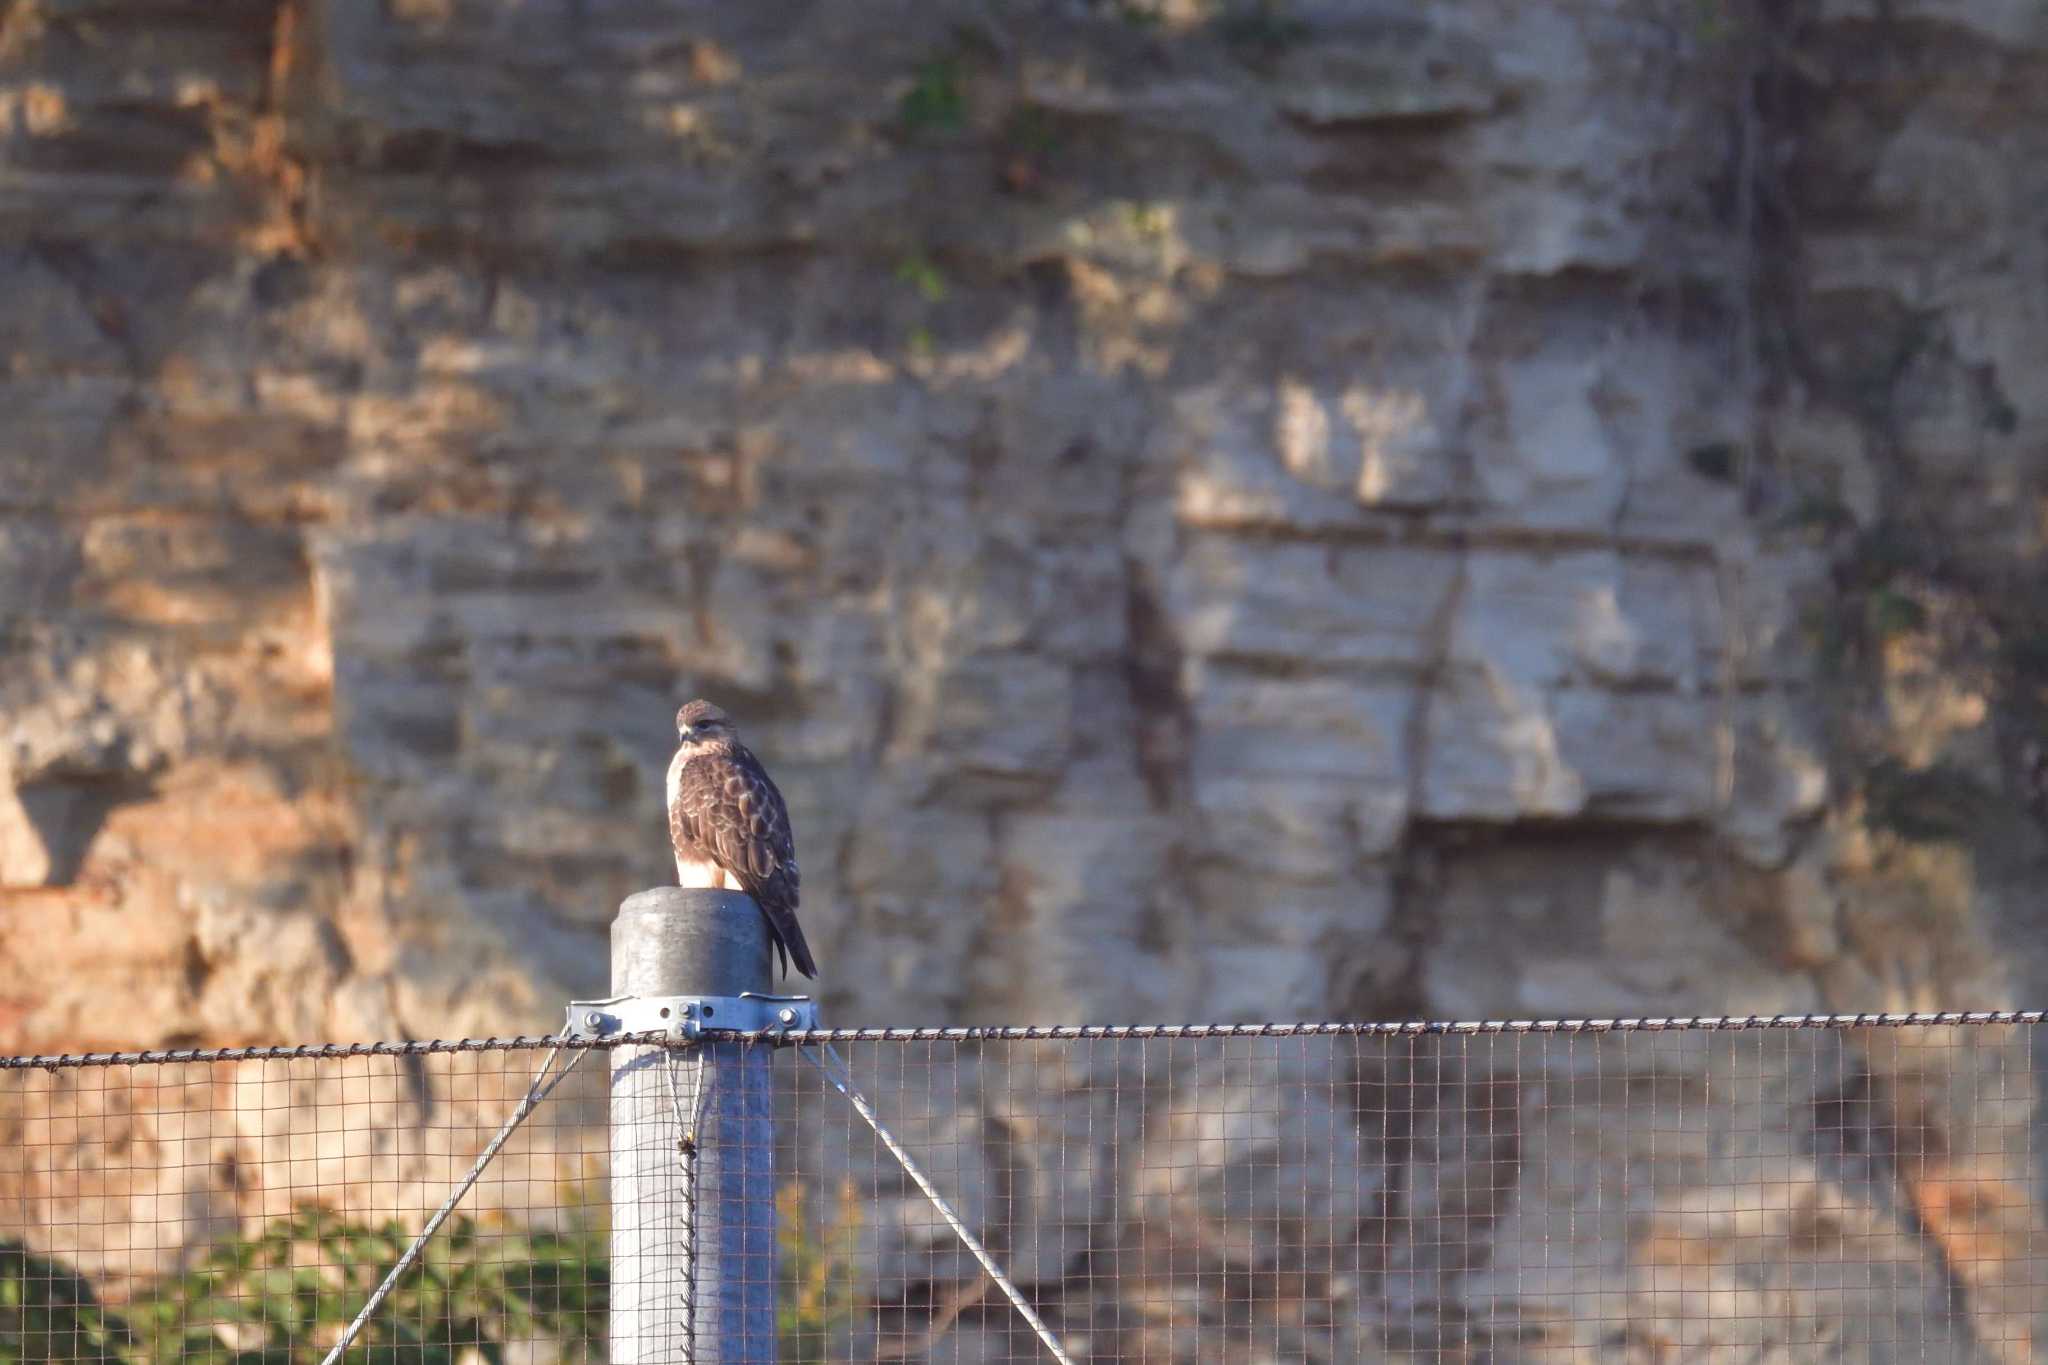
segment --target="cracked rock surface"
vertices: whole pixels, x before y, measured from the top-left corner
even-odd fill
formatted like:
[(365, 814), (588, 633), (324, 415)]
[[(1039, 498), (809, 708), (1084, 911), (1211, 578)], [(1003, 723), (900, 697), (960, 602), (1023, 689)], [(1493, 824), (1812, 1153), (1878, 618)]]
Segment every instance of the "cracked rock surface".
[[(2048, 997), (2038, 906), (2048, 626), (2037, 605), (2047, 423), (2048, 20), (2003, 0), (1741, 6), (1301, 1), (1278, 28), (1174, 3), (1142, 23), (1110, 6), (533, 4), (248, 0), (182, 7), (16, 0), (0, 14), (0, 1050), (499, 1034), (551, 1026), (561, 999), (603, 987), (605, 925), (620, 898), (667, 877), (659, 782), (678, 700), (708, 694), (730, 709), (793, 803), (828, 1019), (841, 1024), (1732, 1012), (1998, 1006)], [(1563, 1140), (1519, 1087), (1527, 1171)], [(1123, 1198), (1201, 1224), (1210, 1205), (1133, 1186)], [(1314, 1126), (1347, 1159), (1372, 1145), (1320, 1110)], [(1359, 1211), (1331, 1195), (1289, 1215), (1316, 1227)], [(1169, 1150), (1193, 1129), (1166, 1109), (1145, 1139)], [(1560, 1216), (1535, 1193), (1487, 1227)], [(1033, 1225), (1033, 1256), (1057, 1274), (1066, 1243)], [(1658, 1219), (1713, 1219), (1678, 1193)], [(1795, 1133), (1800, 1096), (1763, 1121)]]

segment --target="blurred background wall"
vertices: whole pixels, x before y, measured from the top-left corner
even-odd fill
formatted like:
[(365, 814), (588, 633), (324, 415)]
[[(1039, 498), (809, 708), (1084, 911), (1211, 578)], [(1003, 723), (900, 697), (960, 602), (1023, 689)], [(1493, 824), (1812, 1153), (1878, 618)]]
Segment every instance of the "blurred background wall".
[(829, 1019), (844, 1024), (1980, 1007), (2048, 1001), (2039, 888), (2048, 616), (2039, 602), (2048, 376), (2048, 13), (2029, 0), (1551, 0), (683, 4), (641, 0), (215, 0), (201, 4), (0, 2), (0, 1050), (498, 1033), (550, 1026), (564, 997), (604, 986), (604, 927), (621, 896), (669, 877), (660, 782), (678, 702), (701, 693), (728, 707), (792, 800)]

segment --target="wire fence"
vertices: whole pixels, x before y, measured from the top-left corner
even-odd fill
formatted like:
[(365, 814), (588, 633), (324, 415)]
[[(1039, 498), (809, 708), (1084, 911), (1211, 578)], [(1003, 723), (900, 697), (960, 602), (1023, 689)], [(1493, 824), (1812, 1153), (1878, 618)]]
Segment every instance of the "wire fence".
[[(731, 1241), (714, 1198), (700, 1235), (731, 1252), (721, 1271), (772, 1284), (773, 1327), (752, 1358), (813, 1361), (1041, 1362), (1048, 1350), (887, 1145), (809, 1058), (833, 1044), (853, 1085), (1073, 1360), (1102, 1362), (2029, 1361), (2041, 1358), (2045, 1239), (2036, 1159), (2035, 1012), (1936, 1016), (1056, 1030), (820, 1030), (739, 1044), (766, 1063), (758, 1102), (773, 1161), (753, 1157), (768, 1194), (767, 1242)], [(0, 1361), (319, 1362), (529, 1090), (551, 1038), (0, 1059)], [(673, 1188), (612, 1207), (607, 1067), (648, 1055), (678, 1086), (658, 1132), (622, 1134), (665, 1160), (686, 1142), (713, 1146), (746, 1097), (694, 1099), (691, 1047), (650, 1053), (646, 1037), (603, 1042), (517, 1129), (345, 1353), (346, 1361), (544, 1364), (610, 1360), (614, 1221), (690, 1217)], [(641, 1360), (692, 1360), (700, 1341), (667, 1334), (636, 1352)]]

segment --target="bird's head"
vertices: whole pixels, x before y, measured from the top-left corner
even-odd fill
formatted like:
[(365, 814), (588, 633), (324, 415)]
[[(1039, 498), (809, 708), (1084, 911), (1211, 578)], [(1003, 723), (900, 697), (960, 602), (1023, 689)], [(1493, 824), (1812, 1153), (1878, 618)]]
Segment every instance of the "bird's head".
[(679, 740), (685, 744), (701, 744), (732, 738), (734, 733), (729, 717), (718, 707), (707, 701), (700, 699), (691, 701), (679, 709), (676, 719)]

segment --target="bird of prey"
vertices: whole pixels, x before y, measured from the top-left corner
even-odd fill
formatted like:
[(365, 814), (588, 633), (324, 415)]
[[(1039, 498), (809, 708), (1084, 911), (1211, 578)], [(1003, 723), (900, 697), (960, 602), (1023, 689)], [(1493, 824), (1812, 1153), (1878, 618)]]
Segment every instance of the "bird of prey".
[(742, 890), (754, 899), (763, 914), (786, 978), (791, 961), (805, 977), (816, 977), (816, 966), (796, 917), (799, 900), (799, 875), (790, 820), (782, 796), (756, 757), (740, 742), (726, 713), (705, 700), (693, 700), (679, 709), (676, 719), (679, 747), (667, 771), (666, 789), (670, 829), (680, 886)]

